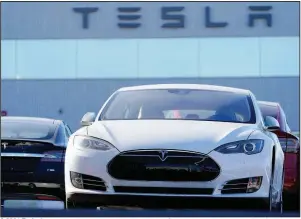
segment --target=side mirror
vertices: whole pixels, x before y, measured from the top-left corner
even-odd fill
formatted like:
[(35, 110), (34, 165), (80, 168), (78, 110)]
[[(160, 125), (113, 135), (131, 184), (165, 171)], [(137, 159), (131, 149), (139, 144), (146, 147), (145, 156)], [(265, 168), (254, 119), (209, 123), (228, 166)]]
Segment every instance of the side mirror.
[(264, 121), (268, 131), (273, 131), (280, 130), (280, 126), (278, 121), (273, 117), (269, 116), (266, 116)]
[(96, 114), (93, 112), (87, 112), (82, 118), (81, 122), (81, 126), (87, 126), (91, 125), (94, 121), (96, 117)]

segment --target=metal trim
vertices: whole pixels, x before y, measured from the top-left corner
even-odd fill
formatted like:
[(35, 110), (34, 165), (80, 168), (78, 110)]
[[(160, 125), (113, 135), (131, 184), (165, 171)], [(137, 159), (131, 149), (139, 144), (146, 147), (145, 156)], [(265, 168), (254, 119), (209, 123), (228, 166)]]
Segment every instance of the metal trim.
[(60, 188), (60, 184), (54, 183), (41, 183), (37, 182), (39, 183), (33, 182), (3, 182), (3, 185), (16, 185), (16, 184), (20, 186), (26, 186), (26, 187), (30, 185), (30, 184), (34, 184), (37, 188)]
[(229, 184), (227, 183), (222, 186), (228, 186), (229, 185), (233, 186), (242, 185), (248, 185), (248, 183), (243, 183)]
[(87, 183), (83, 183), (83, 186), (87, 185), (94, 186), (102, 187), (107, 188), (107, 186), (101, 185), (91, 184)]
[[(168, 158), (201, 158), (206, 159), (208, 156), (204, 154), (196, 152), (190, 151), (181, 150), (165, 149), (147, 149), (143, 150), (143, 149), (141, 150), (136, 150), (126, 151), (119, 154), (119, 156), (128, 157), (157, 157), (164, 161)], [(159, 153), (162, 151), (171, 152), (175, 152), (191, 154), (195, 154), (198, 156), (185, 156), (169, 155), (167, 154), (164, 158), (163, 160), (162, 155), (162, 154)], [(158, 152), (158, 155), (142, 155), (126, 154), (129, 153), (138, 153), (141, 152)]]
[(119, 154), (123, 154), (133, 152), (142, 152), (153, 151), (155, 152), (165, 150), (163, 151), (174, 152), (181, 152), (194, 154), (205, 155), (205, 154), (199, 152), (191, 151), (183, 150), (167, 149), (153, 148), (155, 149), (143, 149), (133, 150), (125, 151)]
[(228, 188), (224, 189), (218, 189), (222, 191), (232, 190), (236, 190), (243, 189), (247, 190), (247, 188)]
[(84, 181), (88, 181), (95, 182), (106, 183), (104, 181), (98, 180), (92, 180), (83, 178)]
[[(140, 157), (138, 156), (143, 157), (160, 157), (160, 155), (121, 155), (119, 156), (128, 157), (132, 157), (130, 156), (135, 157)], [(173, 157), (182, 158), (180, 157), (185, 158), (194, 158), (203, 157), (207, 157), (205, 156), (200, 155), (202, 156), (176, 156), (170, 155), (166, 157)]]

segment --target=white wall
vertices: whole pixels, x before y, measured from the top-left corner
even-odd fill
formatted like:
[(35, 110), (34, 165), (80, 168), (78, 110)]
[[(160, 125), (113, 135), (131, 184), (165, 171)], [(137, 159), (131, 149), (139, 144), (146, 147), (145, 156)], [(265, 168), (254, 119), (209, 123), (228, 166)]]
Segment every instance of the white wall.
[(183, 77), (254, 77), (263, 76), (267, 77), (278, 76), (299, 76), (299, 37), (247, 37), (245, 38), (184, 38), (162, 39), (135, 39), (55, 40), (1, 40), (1, 71), (2, 79), (60, 79), (83, 78), (140, 78)]

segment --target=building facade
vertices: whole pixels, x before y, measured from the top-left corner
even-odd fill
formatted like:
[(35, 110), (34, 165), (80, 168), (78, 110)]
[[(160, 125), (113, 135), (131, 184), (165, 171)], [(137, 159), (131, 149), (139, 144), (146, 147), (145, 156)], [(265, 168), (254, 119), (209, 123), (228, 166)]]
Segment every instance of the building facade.
[(88, 111), (97, 111), (112, 92), (121, 87), (144, 84), (163, 83), (202, 83), (237, 87), (251, 90), (259, 100), (280, 102), (286, 113), (292, 130), (299, 130), (299, 2), (140, 2), (6, 2), (1, 4), (1, 108), (9, 115), (52, 117), (65, 120), (74, 129), (78, 128), (81, 117)]

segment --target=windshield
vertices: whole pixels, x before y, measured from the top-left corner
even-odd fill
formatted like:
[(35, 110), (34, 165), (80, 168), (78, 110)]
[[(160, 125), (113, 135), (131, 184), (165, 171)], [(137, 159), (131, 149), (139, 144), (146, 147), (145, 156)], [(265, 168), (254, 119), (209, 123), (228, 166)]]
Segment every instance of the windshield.
[(245, 123), (255, 123), (256, 121), (254, 109), (251, 98), (246, 95), (229, 92), (185, 89), (152, 89), (150, 90), (145, 90), (125, 91), (117, 92), (111, 99), (105, 107), (100, 116), (99, 120), (138, 120), (161, 119), (198, 120), (202, 120), (226, 122)]
[(17, 121), (19, 122), (13, 121), (1, 121), (1, 138), (4, 139), (8, 138), (23, 139), (45, 140), (51, 139), (54, 135), (54, 131), (50, 125), (33, 122), (23, 122)]

